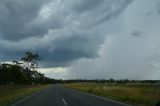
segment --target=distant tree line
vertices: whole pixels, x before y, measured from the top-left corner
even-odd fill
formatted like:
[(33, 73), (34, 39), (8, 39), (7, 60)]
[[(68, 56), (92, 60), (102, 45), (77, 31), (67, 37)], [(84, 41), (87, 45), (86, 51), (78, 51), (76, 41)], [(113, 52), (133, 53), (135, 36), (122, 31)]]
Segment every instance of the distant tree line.
[(100, 83), (160, 83), (160, 80), (135, 80), (123, 79), (117, 80), (110, 78), (112, 79), (95, 79), (91, 80), (83, 79), (75, 79), (67, 80), (63, 80), (63, 82), (67, 83), (80, 82), (87, 82)]
[(26, 52), (24, 56), (18, 61), (15, 60), (11, 63), (13, 64), (4, 63), (0, 64), (0, 85), (10, 85), (21, 84), (25, 85), (36, 84), (42, 84), (59, 83), (65, 83), (82, 82), (86, 82), (103, 83), (160, 83), (160, 80), (132, 80), (124, 79), (118, 80), (112, 79), (112, 78), (107, 80), (105, 79), (97, 79), (91, 80), (83, 79), (59, 80), (54, 79), (46, 77), (45, 76), (43, 73), (37, 71), (38, 66), (38, 62), (40, 59), (40, 57), (38, 53)]

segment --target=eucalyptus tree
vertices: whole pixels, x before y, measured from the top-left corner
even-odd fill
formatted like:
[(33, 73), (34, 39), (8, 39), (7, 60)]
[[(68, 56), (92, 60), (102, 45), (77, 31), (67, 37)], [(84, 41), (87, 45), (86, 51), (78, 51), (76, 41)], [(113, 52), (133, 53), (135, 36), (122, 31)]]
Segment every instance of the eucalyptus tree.
[(29, 70), (35, 71), (38, 67), (38, 62), (40, 59), (39, 54), (38, 53), (26, 52), (24, 57), (21, 58), (21, 59), (24, 63), (26, 68), (31, 69)]

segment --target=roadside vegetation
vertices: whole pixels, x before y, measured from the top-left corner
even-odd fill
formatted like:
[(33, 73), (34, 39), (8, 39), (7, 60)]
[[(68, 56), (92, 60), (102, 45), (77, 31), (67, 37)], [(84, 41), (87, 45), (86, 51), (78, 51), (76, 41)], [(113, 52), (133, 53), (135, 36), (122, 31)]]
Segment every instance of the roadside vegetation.
[(20, 85), (22, 86), (0, 86), (0, 106), (6, 106), (10, 105), (19, 100), (34, 93), (39, 91), (48, 87), (50, 85), (22, 85), (24, 86)]
[(60, 80), (55, 80), (47, 77), (46, 78), (44, 74), (37, 71), (38, 66), (38, 62), (40, 59), (39, 55), (37, 53), (27, 52), (26, 52), (24, 56), (17, 61), (18, 60), (15, 60), (11, 63), (0, 63), (0, 106), (5, 106), (14, 102), (15, 100), (20, 99), (31, 94), (47, 87), (48, 87), (48, 84), (55, 83), (56, 83)]
[(38, 62), (40, 59), (39, 55), (37, 53), (27, 52), (25, 54), (19, 61), (15, 60), (11, 63), (10, 64), (8, 63), (1, 63), (0, 66), (0, 85), (15, 85), (19, 84), (24, 85), (39, 84), (43, 84), (47, 83), (51, 81), (52, 80), (44, 76), (44, 74), (37, 71), (38, 66)]
[(130, 104), (138, 106), (156, 106), (156, 105), (160, 99), (160, 84), (158, 80), (157, 83), (145, 83), (135, 82), (129, 83), (129, 80), (128, 83), (104, 83), (86, 82), (79, 82), (65, 84), (65, 86), (85, 92), (100, 96), (115, 100)]

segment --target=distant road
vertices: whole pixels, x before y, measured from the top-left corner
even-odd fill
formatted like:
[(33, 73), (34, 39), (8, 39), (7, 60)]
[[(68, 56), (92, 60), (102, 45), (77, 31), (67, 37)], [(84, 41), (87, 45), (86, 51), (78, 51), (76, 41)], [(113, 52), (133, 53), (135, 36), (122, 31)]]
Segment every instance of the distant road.
[(129, 105), (114, 101), (107, 99), (106, 99), (92, 95), (86, 93), (71, 89), (61, 86), (52, 86), (38, 93), (34, 94), (33, 95), (26, 98), (20, 101), (19, 101), (12, 105), (10, 106), (129, 106)]

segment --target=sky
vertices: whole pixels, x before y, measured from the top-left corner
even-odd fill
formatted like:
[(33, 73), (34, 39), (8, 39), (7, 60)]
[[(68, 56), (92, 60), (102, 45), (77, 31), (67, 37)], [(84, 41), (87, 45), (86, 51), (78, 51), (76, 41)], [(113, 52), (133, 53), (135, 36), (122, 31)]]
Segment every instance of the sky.
[(48, 77), (59, 79), (107, 79), (111, 78), (118, 79), (132, 79), (143, 80), (149, 79), (160, 80), (160, 7), (160, 0), (0, 0), (0, 62), (10, 62), (13, 60), (19, 60), (23, 56), (25, 52), (30, 51), (39, 53), (41, 60), (39, 63), (39, 71), (43, 73)]

